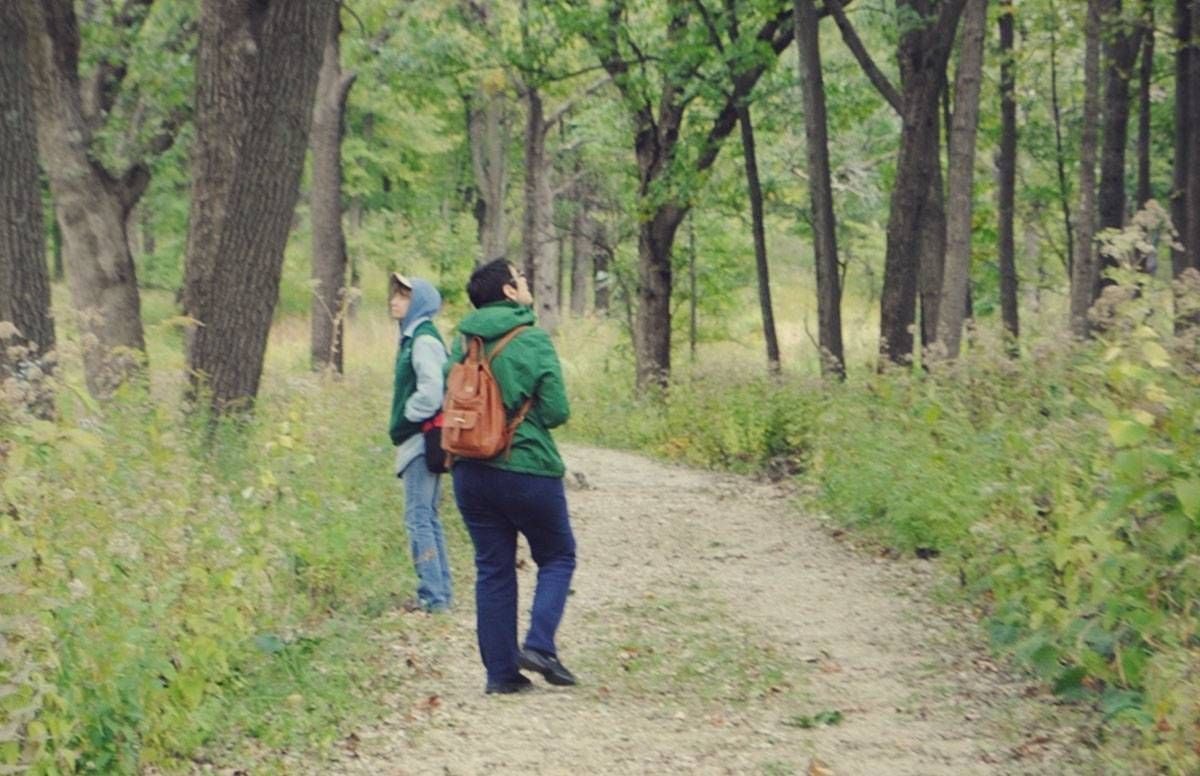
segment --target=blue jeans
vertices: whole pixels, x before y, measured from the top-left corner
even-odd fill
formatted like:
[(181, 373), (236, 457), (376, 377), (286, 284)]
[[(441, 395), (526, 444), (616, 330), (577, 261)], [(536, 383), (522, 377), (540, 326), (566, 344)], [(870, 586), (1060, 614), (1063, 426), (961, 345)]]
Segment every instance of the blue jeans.
[(452, 469), (456, 501), (475, 548), (478, 645), (489, 682), (511, 680), (518, 674), (516, 545), (518, 531), (526, 537), (538, 572), (525, 647), (556, 656), (555, 635), (562, 618), (576, 561), (575, 542), (570, 525), (562, 479), (503, 471), (471, 460), (458, 460)]
[(405, 523), (418, 582), (417, 598), (421, 606), (428, 611), (444, 611), (452, 605), (452, 585), (443, 529), (438, 513), (440, 490), (440, 476), (430, 472), (425, 463), (425, 457), (421, 455), (411, 461), (402, 474), (405, 492)]

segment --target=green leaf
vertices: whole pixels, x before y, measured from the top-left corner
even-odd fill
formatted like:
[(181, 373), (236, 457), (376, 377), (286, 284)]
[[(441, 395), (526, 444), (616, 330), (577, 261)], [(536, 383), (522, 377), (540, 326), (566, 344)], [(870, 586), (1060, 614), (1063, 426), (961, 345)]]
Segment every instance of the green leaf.
[(1055, 695), (1069, 701), (1079, 701), (1084, 699), (1089, 693), (1088, 689), (1083, 685), (1083, 681), (1088, 675), (1087, 670), (1079, 666), (1075, 666), (1066, 669), (1056, 678), (1053, 684), (1053, 691)]
[(1185, 515), (1195, 520), (1200, 520), (1200, 479), (1178, 480), (1174, 487), (1175, 494)]
[(1147, 341), (1142, 343), (1142, 353), (1149, 365), (1155, 368), (1164, 368), (1170, 366), (1170, 356), (1162, 345), (1153, 341)]
[(1146, 426), (1131, 420), (1114, 420), (1109, 422), (1109, 433), (1112, 440), (1118, 447), (1130, 447), (1145, 441), (1148, 435), (1148, 430)]

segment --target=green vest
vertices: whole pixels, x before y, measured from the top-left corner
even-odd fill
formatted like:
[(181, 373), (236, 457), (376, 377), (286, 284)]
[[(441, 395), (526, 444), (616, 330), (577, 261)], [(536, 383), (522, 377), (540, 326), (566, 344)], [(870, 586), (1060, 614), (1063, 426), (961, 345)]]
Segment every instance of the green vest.
[(389, 432), (393, 444), (398, 445), (421, 430), (422, 422), (414, 422), (406, 420), (404, 413), (406, 403), (416, 390), (417, 384), (417, 376), (412, 363), (413, 344), (419, 336), (432, 336), (445, 346), (442, 338), (431, 320), (426, 320), (417, 326), (411, 337), (404, 337), (396, 357), (393, 396)]

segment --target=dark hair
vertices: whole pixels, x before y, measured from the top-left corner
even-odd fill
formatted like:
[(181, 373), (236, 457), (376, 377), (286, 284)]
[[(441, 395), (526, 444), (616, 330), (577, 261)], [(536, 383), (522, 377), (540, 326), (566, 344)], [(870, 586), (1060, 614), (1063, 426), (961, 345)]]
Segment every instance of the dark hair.
[(475, 269), (470, 278), (467, 285), (467, 294), (474, 307), (478, 308), (499, 301), (503, 301), (507, 298), (504, 292), (504, 287), (513, 283), (514, 272), (511, 264), (506, 258), (502, 257), (491, 260)]

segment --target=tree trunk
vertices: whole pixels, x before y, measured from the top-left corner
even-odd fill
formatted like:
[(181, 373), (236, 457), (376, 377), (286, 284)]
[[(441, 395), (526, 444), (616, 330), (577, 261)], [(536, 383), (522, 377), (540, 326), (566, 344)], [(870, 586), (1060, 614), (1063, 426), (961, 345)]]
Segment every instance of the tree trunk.
[(556, 242), (552, 228), (553, 199), (549, 178), (549, 161), (546, 155), (546, 137), (549, 129), (545, 117), (544, 106), (539, 89), (531, 86), (526, 89), (527, 117), (525, 136), (525, 206), (523, 222), (523, 240), (524, 270), (532, 291), (540, 326), (552, 333), (559, 324), (559, 299), (560, 273), (556, 253)]
[(639, 229), (639, 255), (637, 300), (638, 304), (635, 317), (634, 343), (637, 366), (636, 384), (642, 389), (655, 385), (665, 387), (669, 378), (671, 363), (671, 327), (670, 305), (672, 285), (672, 250), (676, 232), (686, 213), (685, 209), (674, 204), (664, 204), (655, 210), (651, 218), (642, 222)]
[(983, 48), (987, 15), (986, 0), (968, 0), (964, 14), (961, 53), (955, 84), (955, 101), (950, 143), (949, 190), (947, 214), (947, 255), (941, 301), (939, 306), (938, 341), (947, 357), (953, 359), (959, 356), (970, 274), (973, 201), (973, 175), (980, 100)]
[(763, 196), (758, 171), (752, 120), (749, 107), (744, 105), (739, 108), (739, 115), (751, 214), (757, 280), (761, 315), (767, 358), (768, 371), (772, 374), (779, 374), (781, 370), (780, 354), (773, 313), (763, 210)]
[(574, 212), (572, 216), (571, 237), (572, 251), (570, 297), (570, 312), (573, 317), (581, 318), (586, 314), (589, 278), (594, 272), (593, 266), (596, 249), (593, 237), (594, 227), (591, 212), (590, 186), (582, 177), (582, 164), (577, 162), (575, 171), (576, 181), (571, 188), (574, 193)]
[(822, 374), (844, 379), (845, 373), (840, 307), (841, 295), (828, 144), (825, 91), (819, 48), (819, 19), (813, 0), (795, 0), (796, 41), (799, 57), (799, 76), (804, 110), (809, 194), (814, 238), (814, 260), (817, 289), (818, 341)]
[(126, 229), (128, 214), (144, 190), (145, 181), (131, 182), (116, 179), (95, 160), (91, 146), (91, 132), (84, 118), (78, 72), (79, 31), (70, 0), (21, 0), (31, 34), (28, 39), (34, 98), (37, 111), (38, 143), (42, 158), (54, 161), (46, 168), (63, 238), (63, 258), (74, 310), (78, 317), (82, 336), (85, 376), (90, 393), (104, 398), (139, 369), (145, 349), (136, 276)]
[(323, 49), (336, 7), (334, 3), (298, 3), (285, 0), (264, 0), (248, 5), (237, 0), (203, 0), (200, 14), (195, 107), (196, 136), (192, 152), (192, 194), (183, 303), (185, 312), (199, 323), (188, 336), (188, 365), (193, 388), (208, 392), (207, 399), (217, 414), (248, 408), (257, 394), (271, 320), (278, 294), (284, 251), (298, 194)]
[(1050, 31), (1050, 73), (1051, 101), (1054, 123), (1056, 147), (1056, 162), (1059, 184), (1059, 191), (1066, 241), (1066, 267), (1068, 278), (1073, 276), (1073, 262), (1075, 254), (1074, 227), (1070, 206), (1070, 191), (1066, 171), (1060, 103), (1058, 95), (1056, 54), (1057, 44), (1054, 27)]
[(1191, 7), (1192, 0), (1175, 0), (1174, 31), (1176, 47), (1175, 74), (1175, 123), (1173, 184), (1170, 199), (1172, 219), (1181, 247), (1172, 249), (1172, 275), (1177, 278), (1186, 269), (1192, 265), (1186, 241), (1188, 230), (1188, 173), (1194, 165), (1189, 165), (1190, 152), (1197, 125), (1193, 124), (1190, 104), (1194, 94), (1200, 90), (1200, 84), (1192, 84), (1190, 74), (1190, 61), (1196, 54), (1196, 49), (1191, 43), (1193, 25)]
[(34, 360), (54, 348), (55, 334), (50, 308), (50, 292), (37, 161), (36, 118), (26, 56), (26, 20), (12, 2), (0, 3), (0, 323), (9, 323), (17, 328), (16, 341), (0, 332), (0, 379), (11, 369), (8, 352), (10, 345), (28, 343), (33, 351), (28, 360)]
[(149, 209), (144, 202), (138, 206), (139, 221), (139, 225), (142, 247), (142, 251), (144, 255), (153, 255), (156, 250), (156, 242), (152, 215)]
[(505, 98), (503, 92), (491, 92), (486, 85), (479, 90), (474, 102), (469, 109), (469, 135), (474, 176), (480, 202), (477, 213), (482, 260), (486, 261), (507, 254), (507, 229), (505, 221), (504, 202), (506, 188), (507, 130)]
[(344, 325), (346, 314), (346, 285), (347, 253), (342, 221), (342, 146), (346, 101), (356, 75), (341, 68), (339, 39), (342, 28), (335, 15), (325, 45), (313, 110), (311, 145), (312, 151), (311, 213), (312, 225), (312, 265), (313, 297), (311, 313), (311, 366), (314, 371), (332, 370), (339, 374), (343, 373)]
[(688, 257), (689, 303), (689, 317), (688, 338), (690, 362), (695, 363), (697, 354), (698, 336), (698, 260), (695, 235), (694, 212), (688, 212), (687, 221)]
[[(1140, 46), (1141, 29), (1129, 30), (1123, 21), (1119, 22), (1122, 11), (1122, 0), (1104, 0), (1102, 29), (1105, 81), (1103, 116), (1103, 138), (1098, 206), (1098, 226), (1099, 230), (1123, 228), (1126, 222), (1126, 153), (1130, 104), (1130, 79)], [(1099, 261), (1103, 268), (1116, 267), (1116, 260), (1106, 255), (1101, 255)], [(1102, 285), (1112, 282), (1106, 278), (1101, 281)]]
[(1000, 90), (1001, 94), (1001, 135), (998, 159), (998, 197), (999, 231), (998, 259), (1000, 280), (1000, 301), (1004, 328), (1010, 340), (1009, 349), (1014, 356), (1017, 352), (1016, 343), (1019, 337), (1018, 281), (1015, 257), (1015, 187), (1017, 156), (1017, 133), (1015, 92), (1014, 7), (1010, 1), (1001, 6), (999, 21), (1001, 56)]
[(1149, 29), (1145, 32), (1141, 54), (1139, 88), (1139, 111), (1137, 149), (1137, 205), (1140, 210), (1153, 196), (1151, 174), (1151, 89), (1153, 78), (1155, 47), (1154, 14), (1153, 5), (1147, 5)]
[(1101, 19), (1101, 0), (1088, 0), (1085, 33), (1086, 40), (1084, 74), (1085, 92), (1081, 146), (1079, 194), (1080, 201), (1077, 217), (1077, 229), (1076, 254), (1073, 260), (1070, 309), (1072, 333), (1077, 337), (1088, 337), (1092, 329), (1087, 315), (1098, 292), (1099, 274), (1094, 247), (1095, 214), (1097, 123), (1100, 106), (1099, 94)]
[[(919, 268), (919, 241), (922, 229), (926, 228), (930, 180), (938, 144), (930, 140), (931, 133), (936, 137), (938, 122), (938, 102), (949, 54), (965, 0), (946, 0), (941, 6), (936, 20), (924, 27), (915, 26), (901, 37), (900, 62), (903, 79), (902, 126), (895, 181), (889, 212), (883, 286), (881, 294), (880, 349), (881, 359), (899, 364), (911, 364)], [(902, 5), (923, 15), (930, 9), (920, 0), (905, 0)]]
[[(1187, 158), (1185, 222), (1186, 227), (1182, 234), (1188, 257), (1188, 267), (1200, 272), (1200, 43), (1196, 42), (1200, 30), (1200, 0), (1191, 0), (1190, 11), (1192, 37), (1187, 60), (1188, 72), (1187, 84), (1188, 92), (1187, 105), (1189, 117), (1187, 131), (1188, 145)], [(1200, 323), (1199, 319), (1192, 323)]]
[(594, 266), (593, 283), (594, 291), (593, 308), (596, 315), (604, 317), (608, 315), (610, 302), (612, 281), (610, 270), (611, 259), (613, 250), (608, 244), (604, 224), (598, 221), (594, 225), (593, 237), (594, 251)]
[[(941, 131), (934, 115), (935, 126), (924, 136), (930, 146), (924, 159), (928, 167), (929, 183), (926, 194), (923, 224), (918, 235), (918, 300), (920, 307), (920, 341), (923, 349), (931, 346), (937, 341), (937, 326), (945, 268), (946, 252), (946, 221), (944, 184), (941, 159)], [(944, 124), (948, 142), (950, 131), (950, 121), (946, 120)]]

